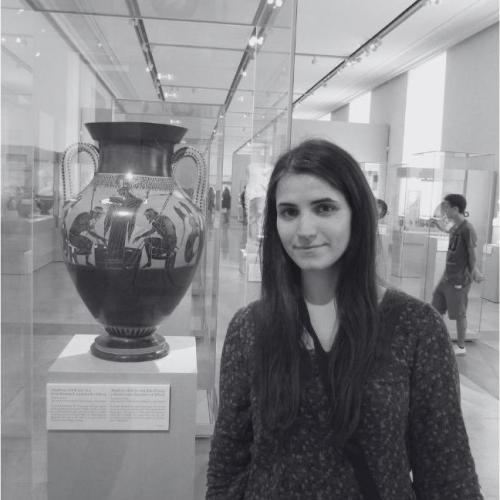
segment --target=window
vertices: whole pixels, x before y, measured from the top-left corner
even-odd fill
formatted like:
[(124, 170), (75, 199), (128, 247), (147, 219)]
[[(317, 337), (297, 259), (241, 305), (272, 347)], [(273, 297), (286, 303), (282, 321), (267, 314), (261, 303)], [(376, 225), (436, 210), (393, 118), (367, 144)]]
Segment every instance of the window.
[(410, 71), (408, 75), (408, 82), (406, 108), (403, 153), (403, 163), (411, 164), (415, 159), (411, 157), (415, 153), (440, 150), (441, 146), (446, 62), (446, 52)]

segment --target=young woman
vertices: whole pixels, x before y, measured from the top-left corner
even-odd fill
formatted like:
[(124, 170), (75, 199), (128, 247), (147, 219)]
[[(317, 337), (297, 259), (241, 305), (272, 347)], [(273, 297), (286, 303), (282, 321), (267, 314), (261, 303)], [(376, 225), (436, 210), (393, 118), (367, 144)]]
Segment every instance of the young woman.
[(309, 140), (279, 158), (271, 177), (267, 195), (262, 253), (262, 298), (237, 312), (229, 326), (221, 358), (220, 405), (211, 448), (208, 471), (207, 499), (321, 499), (336, 500), (380, 499), (389, 500), (420, 499), (433, 500), (454, 499), (473, 500), (481, 498), (461, 412), (457, 383), (457, 370), (446, 327), (434, 308), (397, 290), (378, 287), (375, 272), (377, 217), (376, 203), (358, 163), (342, 149), (326, 141)]

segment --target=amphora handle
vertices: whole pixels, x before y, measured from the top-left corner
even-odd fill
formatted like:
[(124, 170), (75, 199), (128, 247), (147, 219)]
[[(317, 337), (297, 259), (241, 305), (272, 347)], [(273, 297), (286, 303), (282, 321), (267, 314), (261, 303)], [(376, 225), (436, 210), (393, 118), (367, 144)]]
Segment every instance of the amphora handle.
[(61, 164), (61, 170), (63, 193), (63, 201), (65, 202), (71, 195), (71, 178), (72, 164), (75, 157), (80, 153), (87, 153), (91, 158), (94, 168), (94, 174), (96, 173), (98, 168), (99, 154), (98, 148), (92, 144), (88, 143), (79, 142), (69, 146), (63, 153)]
[(172, 165), (174, 178), (177, 164), (182, 158), (189, 157), (196, 163), (198, 177), (195, 189), (192, 198), (193, 203), (204, 213), (204, 207), (207, 182), (207, 166), (203, 156), (198, 150), (190, 146), (183, 147), (175, 151), (172, 158)]

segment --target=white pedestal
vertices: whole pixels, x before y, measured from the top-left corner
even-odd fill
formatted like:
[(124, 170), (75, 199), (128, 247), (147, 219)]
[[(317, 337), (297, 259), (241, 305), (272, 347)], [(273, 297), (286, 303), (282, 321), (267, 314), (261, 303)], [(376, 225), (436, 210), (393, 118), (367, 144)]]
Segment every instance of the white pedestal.
[(261, 271), (260, 258), (258, 253), (251, 253), (247, 252), (246, 257), (246, 274), (248, 282), (259, 282), (262, 280)]
[(48, 497), (52, 500), (87, 500), (91, 499), (110, 500), (189, 500), (193, 498), (193, 488), (195, 461), (195, 447), (197, 383), (196, 345), (194, 337), (179, 336), (165, 337), (170, 347), (170, 353), (163, 359), (148, 362), (124, 363), (101, 360), (90, 354), (89, 350), (95, 336), (75, 335), (49, 370), (47, 383), (90, 384), (170, 384), (169, 431), (122, 431), (116, 430), (82, 431), (54, 430), (48, 431), (47, 448)]
[(499, 244), (485, 244), (483, 250), (483, 273), (485, 277), (485, 280), (481, 296), (489, 301), (497, 303), (499, 302)]
[(247, 253), (245, 249), (240, 249), (239, 260), (239, 272), (244, 275), (246, 272), (246, 265)]

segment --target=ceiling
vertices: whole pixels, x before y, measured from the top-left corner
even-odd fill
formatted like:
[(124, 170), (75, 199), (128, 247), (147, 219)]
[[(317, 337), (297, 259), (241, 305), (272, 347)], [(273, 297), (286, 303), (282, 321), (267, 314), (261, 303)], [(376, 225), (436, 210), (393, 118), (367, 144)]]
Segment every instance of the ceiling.
[[(223, 123), (226, 154), (235, 150), (288, 105), (289, 71), (292, 61), (294, 65), (293, 91), (294, 117), (317, 119), (344, 105), (357, 96), (498, 21), (498, 0), (443, 0), (436, 4), (428, 0), (298, 0), (294, 59), (288, 56), (292, 41), (293, 1), (250, 0), (2, 0), (2, 89), (28, 95), (33, 84), (34, 54), (39, 53), (40, 37), (50, 31), (62, 34), (93, 70), (115, 98), (115, 117), (177, 124), (188, 128), (185, 141), (204, 150)], [(378, 34), (380, 46), (369, 54), (363, 47)], [(256, 51), (247, 44), (253, 34), (264, 36)], [(347, 66), (347, 58), (360, 62)], [(39, 28), (41, 18), (45, 27)]]

